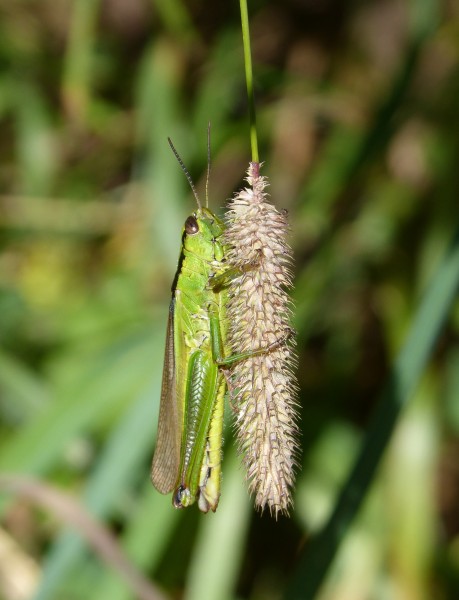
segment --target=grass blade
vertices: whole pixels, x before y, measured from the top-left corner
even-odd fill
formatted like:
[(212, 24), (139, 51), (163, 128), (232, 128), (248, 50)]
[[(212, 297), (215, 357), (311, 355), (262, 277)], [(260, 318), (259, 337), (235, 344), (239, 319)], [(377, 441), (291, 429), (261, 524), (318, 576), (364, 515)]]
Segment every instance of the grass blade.
[(340, 545), (368, 490), (385, 449), (390, 439), (401, 410), (408, 402), (422, 374), (434, 347), (435, 342), (448, 315), (459, 285), (459, 230), (439, 268), (422, 301), (404, 345), (396, 361), (371, 424), (359, 455), (347, 481), (342, 490), (334, 511), (327, 524), (322, 531), (302, 555), (286, 595), (289, 600), (313, 598), (323, 581), (326, 573)]

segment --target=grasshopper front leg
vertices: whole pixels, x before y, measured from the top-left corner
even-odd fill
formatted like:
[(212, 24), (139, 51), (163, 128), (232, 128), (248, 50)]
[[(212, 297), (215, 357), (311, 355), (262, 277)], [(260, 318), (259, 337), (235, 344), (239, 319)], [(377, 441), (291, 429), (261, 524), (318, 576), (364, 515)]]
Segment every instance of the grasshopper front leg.
[(215, 292), (219, 292), (223, 288), (227, 286), (235, 279), (247, 272), (257, 269), (260, 265), (262, 254), (262, 250), (257, 250), (257, 258), (248, 262), (241, 266), (228, 268), (223, 272), (218, 275), (211, 275), (209, 279), (209, 283), (208, 287)]

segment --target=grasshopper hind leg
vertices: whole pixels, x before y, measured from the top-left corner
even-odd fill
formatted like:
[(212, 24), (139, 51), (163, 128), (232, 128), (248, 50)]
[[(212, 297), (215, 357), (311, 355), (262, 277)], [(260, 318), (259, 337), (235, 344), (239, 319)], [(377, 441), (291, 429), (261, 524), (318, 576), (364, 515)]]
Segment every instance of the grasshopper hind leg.
[(179, 485), (174, 492), (172, 499), (173, 506), (178, 509), (185, 508), (189, 506), (192, 502), (191, 494), (190, 489), (183, 485)]
[(198, 502), (199, 509), (203, 512), (216, 511), (220, 496), (221, 474), (222, 447), (223, 427), (224, 399), (226, 386), (226, 382), (221, 372), (219, 374), (217, 397), (214, 404), (211, 422), (206, 443), (206, 451), (200, 474)]

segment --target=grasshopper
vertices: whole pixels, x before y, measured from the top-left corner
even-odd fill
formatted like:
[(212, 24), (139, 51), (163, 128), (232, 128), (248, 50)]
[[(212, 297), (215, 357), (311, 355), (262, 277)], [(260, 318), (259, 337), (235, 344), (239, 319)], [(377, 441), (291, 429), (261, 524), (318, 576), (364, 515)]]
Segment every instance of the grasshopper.
[(223, 426), (224, 400), (227, 385), (224, 368), (247, 355), (237, 355), (227, 358), (225, 309), (227, 293), (221, 277), (224, 271), (225, 248), (220, 239), (226, 226), (206, 207), (202, 207), (190, 176), (169, 138), (169, 143), (188, 179), (197, 202), (198, 209), (186, 219), (183, 229), (177, 271), (172, 284), (172, 296), (169, 309), (157, 439), (151, 473), (152, 483), (159, 492), (166, 494), (173, 492), (173, 505), (177, 508), (187, 507), (197, 500), (200, 511), (216, 510), (220, 495), (222, 434)]

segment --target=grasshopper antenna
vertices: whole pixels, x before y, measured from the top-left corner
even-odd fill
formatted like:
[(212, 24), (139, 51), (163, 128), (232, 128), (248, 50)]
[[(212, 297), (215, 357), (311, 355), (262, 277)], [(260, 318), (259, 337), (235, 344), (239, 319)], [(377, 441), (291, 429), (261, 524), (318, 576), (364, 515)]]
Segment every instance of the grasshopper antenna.
[[(180, 156), (174, 146), (170, 138), (168, 136), (168, 142), (185, 175), (186, 176), (195, 198), (199, 209), (203, 209), (200, 201), (195, 187), (191, 177)], [(206, 189), (206, 197), (207, 195), (207, 187)]]
[(211, 147), (210, 143), (211, 125), (210, 121), (208, 122), (207, 135), (207, 166), (206, 189), (206, 208), (208, 208), (209, 201), (209, 197), (208, 193), (210, 176), (211, 164)]

